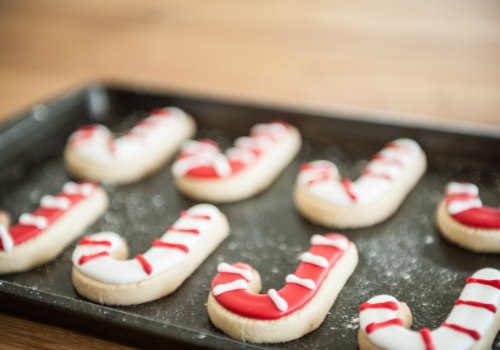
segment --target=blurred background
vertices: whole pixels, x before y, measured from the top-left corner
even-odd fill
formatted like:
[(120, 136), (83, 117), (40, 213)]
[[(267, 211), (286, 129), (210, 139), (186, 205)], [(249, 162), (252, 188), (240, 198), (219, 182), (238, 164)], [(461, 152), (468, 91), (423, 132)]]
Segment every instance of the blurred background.
[[(0, 122), (37, 103), (49, 100), (67, 90), (92, 81), (115, 81), (127, 84), (242, 100), (289, 106), (297, 105), (372, 118), (386, 118), (437, 125), (456, 125), (466, 128), (479, 127), (475, 122), (500, 131), (500, 0), (256, 0), (164, 0), (160, 1), (102, 0), (70, 1), (62, 0), (30, 1), (26, 0), (4, 1), (0, 2)], [(4, 330), (0, 344), (1, 349), (127, 349), (120, 346), (65, 330), (0, 314), (0, 327)]]
[(36, 103), (53, 97), (75, 85), (94, 80), (115, 80), (230, 98), (287, 103), (305, 101), (327, 108), (345, 108), (369, 116), (373, 111), (362, 108), (403, 112), (397, 118), (418, 118), (422, 116), (500, 124), (500, 3), (496, 0), (384, 0), (375, 2), (366, 0), (335, 1), (269, 0), (237, 1), (233, 0), (107, 1), (98, 0), (76, 1), (51, 0), (40, 2), (17, 0), (0, 2), (0, 115), (4, 118)]

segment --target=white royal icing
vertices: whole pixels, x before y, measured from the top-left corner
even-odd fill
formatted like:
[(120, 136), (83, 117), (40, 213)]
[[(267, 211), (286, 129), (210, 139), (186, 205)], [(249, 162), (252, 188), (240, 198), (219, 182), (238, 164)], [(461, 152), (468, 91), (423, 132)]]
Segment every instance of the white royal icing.
[(254, 276), (252, 272), (251, 271), (235, 267), (231, 265), (224, 262), (223, 262), (219, 264), (217, 269), (219, 273), (220, 272), (238, 274), (245, 278), (248, 281), (252, 281)]
[(94, 184), (88, 183), (84, 183), (80, 184), (73, 182), (69, 182), (65, 183), (63, 187), (63, 193), (70, 195), (81, 195), (85, 197), (89, 197), (94, 192), (95, 188), (96, 188)]
[[(363, 205), (372, 203), (380, 198), (392, 187), (393, 183), (402, 173), (404, 169), (420, 155), (421, 149), (418, 143), (410, 139), (403, 138), (392, 141), (390, 144), (401, 146), (400, 148), (386, 147), (381, 150), (377, 155), (380, 159), (375, 158), (369, 162), (365, 169), (367, 173), (362, 175), (355, 181), (350, 184), (350, 191), (355, 195), (356, 201), (349, 195), (341, 182), (336, 180), (334, 175), (324, 181), (320, 181), (310, 184), (310, 181), (318, 178), (318, 174), (309, 169), (301, 170), (297, 180), (299, 185), (312, 195), (327, 202), (340, 206), (346, 206)], [(335, 167), (333, 163), (325, 161), (315, 161), (310, 164), (318, 164), (321, 162), (331, 167)]]
[(349, 247), (349, 241), (344, 239), (331, 239), (321, 235), (315, 235), (311, 236), (311, 244), (314, 245), (320, 245), (333, 246), (343, 251), (347, 251)]
[(446, 194), (467, 194), (473, 196), (478, 196), (479, 194), (479, 190), (477, 186), (473, 184), (469, 183), (463, 183), (451, 182), (447, 184), (446, 189)]
[(167, 107), (162, 109), (168, 114), (158, 114), (152, 115), (142, 120), (128, 132), (114, 140), (112, 133), (105, 126), (99, 125), (89, 126), (95, 128), (95, 130), (78, 130), (72, 134), (68, 142), (73, 151), (83, 157), (102, 164), (107, 164), (124, 161), (141, 154), (146, 154), (154, 149), (167, 138), (176, 134), (183, 126), (187, 119), (186, 115), (181, 109), (173, 107)]
[(270, 289), (268, 292), (268, 294), (278, 309), (283, 312), (287, 311), (288, 307), (288, 305), (286, 301), (278, 295), (277, 291), (274, 289)]
[(287, 127), (281, 123), (267, 123), (265, 124), (257, 124), (252, 127), (250, 131), (250, 136), (262, 135), (266, 135), (276, 140), (280, 138), (285, 136), (288, 132)]
[(240, 279), (233, 282), (225, 284), (221, 284), (214, 287), (212, 291), (213, 295), (217, 296), (223, 293), (230, 291), (245, 289), (247, 289), (248, 285), (248, 281), (241, 279)]
[(49, 195), (46, 195), (41, 198), (40, 205), (42, 208), (53, 209), (67, 210), (70, 206), (71, 203), (69, 199), (65, 197), (57, 197)]
[(271, 123), (267, 124), (258, 124), (252, 127), (250, 137), (240, 137), (235, 140), (234, 147), (228, 149), (223, 155), (218, 148), (206, 142), (202, 142), (191, 140), (185, 142), (182, 148), (181, 155), (174, 163), (172, 167), (172, 172), (175, 177), (182, 177), (192, 169), (203, 166), (213, 167), (220, 178), (226, 178), (232, 175), (232, 170), (228, 161), (240, 161), (246, 165), (253, 164), (258, 158), (253, 151), (258, 151), (262, 153), (270, 152), (274, 149), (277, 142), (288, 134), (288, 130), (286, 126), (280, 123)]
[(293, 283), (301, 285), (309, 289), (313, 290), (317, 289), (316, 288), (315, 282), (310, 279), (302, 279), (292, 274), (290, 274), (286, 276), (286, 282), (289, 283)]
[(320, 267), (327, 268), (328, 268), (328, 260), (324, 257), (312, 254), (313, 253), (306, 252), (301, 255), (301, 261), (304, 262), (312, 264)]
[(457, 214), (464, 211), (474, 208), (480, 208), (483, 206), (482, 201), (478, 198), (479, 190), (477, 186), (473, 184), (467, 183), (462, 183), (450, 182), (446, 187), (446, 195), (456, 195), (461, 194), (466, 195), (473, 198), (458, 199), (448, 200), (447, 208), (449, 213), (453, 215)]
[(481, 208), (482, 206), (482, 202), (479, 198), (475, 198), (475, 199), (456, 201), (458, 200), (451, 201), (448, 205), (448, 212), (453, 215), (460, 213), (460, 212), (474, 208)]
[[(143, 254), (144, 259), (152, 266), (152, 273), (148, 275), (138, 259), (117, 260), (108, 256), (91, 260), (80, 265), (79, 260), (84, 255), (91, 255), (106, 251), (111, 253), (121, 248), (123, 242), (119, 234), (107, 232), (90, 235), (90, 239), (99, 241), (108, 240), (112, 243), (111, 247), (100, 245), (78, 245), (75, 249), (72, 257), (73, 265), (81, 272), (90, 277), (103, 282), (119, 284), (134, 283), (154, 276), (178, 265), (184, 261), (189, 253), (175, 248), (153, 247)], [(198, 242), (200, 238), (210, 230), (220, 217), (220, 212), (215, 206), (208, 204), (197, 204), (186, 211), (188, 215), (180, 217), (161, 238), (163, 242), (184, 245), (191, 251)], [(199, 234), (175, 231), (176, 230), (198, 230)], [(210, 216), (209, 220), (201, 218), (195, 218), (192, 216)]]
[[(380, 323), (397, 318), (397, 311), (384, 308), (372, 308), (360, 312), (360, 327), (370, 341), (378, 347), (385, 350), (427, 350), (421, 335), (417, 332), (406, 329), (404, 327), (395, 325), (378, 329), (370, 334), (366, 334), (366, 327), (373, 323)], [(462, 304), (454, 307), (445, 322), (478, 332), (482, 337), (493, 324), (495, 313), (481, 307), (476, 307)], [(448, 327), (442, 326), (429, 333), (436, 350), (469, 350), (477, 341), (466, 333), (460, 332)], [(465, 287), (460, 296), (459, 300), (476, 302), (498, 306), (500, 302), (500, 290), (487, 285), (476, 283), (469, 283)], [(472, 278), (487, 280), (500, 280), (500, 271), (490, 268), (486, 268), (475, 273)], [(389, 302), (399, 303), (396, 298), (386, 295), (380, 295), (371, 299), (367, 302), (371, 304)]]
[(22, 213), (19, 219), (19, 223), (25, 225), (30, 225), (35, 226), (39, 229), (45, 229), (48, 225), (48, 221), (45, 217), (41, 216), (35, 216), (31, 214), (27, 213)]
[(2, 243), (3, 249), (5, 252), (9, 253), (12, 249), (14, 247), (14, 243), (12, 238), (6, 226), (2, 224), (0, 224), (0, 239)]

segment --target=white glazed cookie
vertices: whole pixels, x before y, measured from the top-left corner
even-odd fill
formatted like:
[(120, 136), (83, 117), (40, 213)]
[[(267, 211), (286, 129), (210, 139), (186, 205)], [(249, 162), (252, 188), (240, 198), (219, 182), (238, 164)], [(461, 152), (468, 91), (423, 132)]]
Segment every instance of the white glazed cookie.
[(339, 181), (339, 174), (336, 166), (331, 162), (322, 160), (304, 164), (299, 172), (294, 192), (294, 202), (297, 209), (305, 218), (317, 224), (328, 227), (347, 228), (357, 228), (369, 226), (382, 222), (394, 214), (408, 194), (419, 180), (426, 170), (426, 156), (417, 143), (409, 139), (397, 139), (386, 145), (380, 152), (373, 156), (359, 178), (354, 182), (348, 179)]
[(210, 140), (189, 141), (185, 143), (180, 155), (172, 167), (175, 182), (180, 191), (191, 198), (216, 202), (233, 202), (251, 197), (268, 188), (271, 184), (297, 154), (301, 146), (301, 137), (299, 131), (293, 126), (284, 122), (278, 121), (265, 124), (257, 124), (251, 128), (249, 137), (240, 137), (235, 140), (234, 147), (227, 150), (225, 154), (221, 153), (216, 143)]
[(9, 228), (4, 225), (0, 224), (0, 274), (4, 274), (28, 270), (52, 260), (90, 225), (104, 213), (108, 206), (108, 197), (105, 191), (95, 184), (86, 182), (78, 183), (69, 182), (64, 185), (62, 192), (54, 196), (46, 195), (41, 199), (40, 208), (30, 214), (26, 213), (21, 215), (17, 224)]
[(437, 222), (443, 236), (450, 241), (462, 247), (475, 252), (492, 253), (500, 253), (500, 209), (486, 206), (483, 205), (479, 197), (479, 191), (476, 185), (468, 183), (460, 183), (452, 182), (447, 185), (445, 196), (439, 205), (437, 211)]
[(133, 259), (127, 260), (128, 250), (126, 243), (119, 235), (113, 232), (103, 232), (84, 237), (75, 250), (72, 257), (73, 265), (72, 277), (74, 285), (79, 294), (93, 301), (104, 304), (117, 305), (130, 305), (143, 303), (158, 299), (171, 293), (177, 289), (219, 245), (227, 236), (229, 232), (229, 227), (226, 217), (215, 206), (208, 204), (198, 204), (181, 213), (181, 217), (173, 224), (161, 238), (154, 241), (153, 247), (143, 254), (139, 254)]
[(295, 273), (286, 277), (287, 284), (279, 291), (271, 289), (265, 294), (255, 294), (261, 292), (261, 281), (258, 272), (248, 265), (243, 263), (229, 264), (223, 263), (218, 266), (219, 273), (213, 280), (207, 305), (209, 317), (215, 326), (230, 336), (239, 340), (260, 343), (274, 343), (288, 341), (299, 338), (319, 327), (331, 308), (337, 296), (356, 267), (358, 260), (357, 248), (346, 237), (339, 234), (314, 235), (311, 240), (312, 248), (301, 256), (302, 261)]
[(79, 128), (70, 136), (65, 151), (65, 159), (66, 167), (71, 174), (77, 178), (112, 184), (124, 184), (138, 181), (159, 169), (178, 149), (182, 142), (193, 136), (196, 130), (196, 125), (193, 118), (180, 109), (172, 107), (153, 110), (149, 117), (139, 121), (134, 127), (122, 136), (115, 139), (109, 129), (102, 125), (86, 125)]
[(442, 326), (433, 331), (425, 328), (417, 332), (409, 330), (411, 326), (411, 314), (407, 306), (391, 296), (385, 295), (376, 296), (360, 307), (360, 329), (358, 339), (360, 350), (486, 350), (490, 349), (497, 333), (500, 328), (500, 314), (497, 309), (500, 305), (500, 271), (490, 268), (485, 268), (477, 272), (466, 280), (466, 285), (450, 314)]

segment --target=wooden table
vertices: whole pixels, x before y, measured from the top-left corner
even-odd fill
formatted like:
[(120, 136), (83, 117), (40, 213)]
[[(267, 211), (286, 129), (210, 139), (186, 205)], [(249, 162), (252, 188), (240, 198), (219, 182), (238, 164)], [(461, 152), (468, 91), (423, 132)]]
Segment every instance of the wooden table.
[[(463, 127), (479, 127), (463, 120), (500, 125), (500, 2), (496, 0), (348, 0), (257, 0), (249, 1), (227, 0), (146, 0), (78, 1), (51, 0), (40, 2), (17, 0), (0, 2), (0, 120), (83, 82), (108, 79), (236, 99), (255, 100), (268, 103), (306, 106), (379, 118), (390, 118), (436, 124), (457, 124)], [(7, 349), (32, 348), (36, 345), (42, 349), (117, 348), (107, 343), (70, 332), (1, 315), (0, 326), (8, 337), (0, 336), (0, 347)]]

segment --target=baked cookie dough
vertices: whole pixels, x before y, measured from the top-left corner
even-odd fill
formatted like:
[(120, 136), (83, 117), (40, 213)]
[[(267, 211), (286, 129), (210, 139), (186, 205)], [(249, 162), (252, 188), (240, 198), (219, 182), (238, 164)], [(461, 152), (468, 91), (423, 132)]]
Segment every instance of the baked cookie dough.
[(301, 146), (301, 137), (299, 131), (293, 126), (284, 122), (277, 121), (264, 124), (257, 124), (251, 128), (249, 137), (241, 137), (236, 139), (233, 147), (222, 154), (216, 143), (210, 140), (187, 141), (183, 147), (181, 153), (172, 168), (175, 184), (182, 193), (189, 197), (199, 200), (214, 202), (233, 202), (251, 197), (268, 188), (297, 154)]
[(171, 293), (177, 289), (219, 245), (229, 235), (229, 226), (225, 215), (214, 206), (209, 204), (199, 204), (182, 213), (180, 217), (167, 231), (161, 238), (154, 241), (153, 247), (143, 254), (139, 254), (133, 259), (127, 260), (128, 250), (125, 240), (113, 232), (103, 232), (84, 237), (73, 253), (72, 259), (73, 263), (72, 277), (74, 285), (78, 293), (84, 297), (101, 304), (120, 305), (130, 305), (143, 303), (158, 299)]
[(355, 269), (358, 261), (357, 248), (346, 237), (339, 234), (314, 235), (311, 240), (312, 248), (301, 256), (302, 261), (295, 273), (286, 277), (287, 284), (279, 291), (271, 289), (265, 294), (258, 294), (261, 290), (261, 281), (258, 272), (248, 265), (243, 263), (229, 264), (223, 263), (218, 266), (219, 273), (213, 280), (207, 305), (209, 317), (215, 326), (233, 338), (256, 343), (271, 343), (284, 342), (299, 338), (320, 326), (346, 282)]
[(304, 164), (299, 172), (294, 192), (294, 205), (301, 215), (312, 222), (322, 226), (341, 228), (359, 228), (373, 225), (382, 222), (394, 214), (408, 194), (426, 171), (426, 156), (417, 143), (409, 139), (397, 139), (386, 145), (380, 152), (373, 156), (371, 160), (363, 171), (359, 179), (353, 182), (348, 179), (339, 180), (340, 176), (336, 166), (331, 162), (322, 160)]
[(120, 137), (115, 138), (107, 127), (98, 124), (81, 126), (69, 138), (64, 155), (66, 167), (73, 177), (109, 184), (124, 184), (139, 181), (159, 169), (178, 149), (183, 141), (193, 136), (196, 130), (196, 125), (193, 118), (180, 109), (173, 107), (154, 109), (148, 117), (139, 121), (133, 128)]
[(426, 328), (422, 329), (418, 332), (410, 330), (411, 324), (411, 314), (406, 304), (398, 302), (397, 298), (387, 295), (382, 295), (374, 297), (360, 307), (360, 329), (358, 339), (360, 350), (489, 350), (500, 327), (500, 314), (497, 310), (500, 306), (500, 271), (490, 268), (486, 268), (476, 272), (472, 277), (467, 278), (465, 287), (450, 314), (442, 326), (433, 331)]
[(452, 182), (447, 185), (445, 196), (438, 206), (437, 213), (437, 224), (443, 236), (449, 241), (473, 252), (488, 253), (500, 253), (500, 209), (484, 206), (479, 197), (479, 191), (476, 185), (468, 183), (460, 183)]
[(30, 214), (26, 213), (21, 215), (17, 224), (11, 227), (0, 225), (0, 275), (28, 270), (52, 260), (90, 225), (104, 213), (108, 206), (108, 197), (105, 191), (97, 185), (87, 182), (77, 183), (69, 182), (64, 185), (62, 192), (54, 196), (46, 195), (41, 199), (40, 208)]

